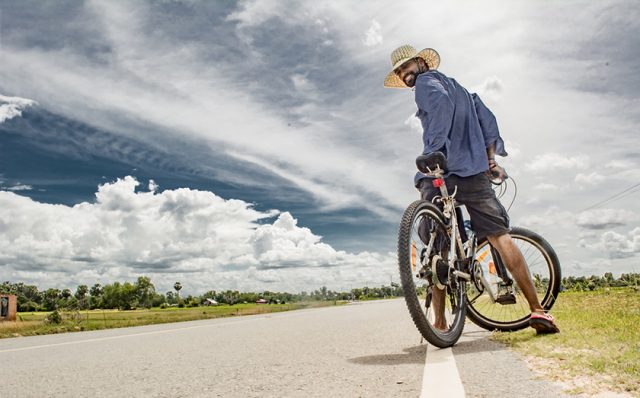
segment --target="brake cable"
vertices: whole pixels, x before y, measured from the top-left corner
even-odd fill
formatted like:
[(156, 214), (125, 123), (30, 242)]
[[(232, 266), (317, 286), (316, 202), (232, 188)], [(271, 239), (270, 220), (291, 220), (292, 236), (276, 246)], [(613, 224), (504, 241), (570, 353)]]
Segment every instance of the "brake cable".
[(518, 191), (516, 181), (510, 175), (507, 179), (503, 180), (501, 183), (497, 184), (493, 183), (494, 187), (493, 189), (498, 191), (496, 195), (497, 199), (501, 199), (505, 195), (508, 190), (508, 186), (507, 180), (511, 180), (513, 182), (514, 190), (514, 194), (510, 204), (507, 208), (508, 213), (514, 203), (517, 196)]

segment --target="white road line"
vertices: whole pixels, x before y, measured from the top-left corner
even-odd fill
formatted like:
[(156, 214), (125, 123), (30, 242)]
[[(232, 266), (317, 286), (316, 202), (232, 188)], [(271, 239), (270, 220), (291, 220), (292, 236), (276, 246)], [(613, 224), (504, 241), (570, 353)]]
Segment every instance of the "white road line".
[(465, 392), (451, 348), (440, 349), (428, 344), (422, 383), (421, 398), (435, 397), (440, 398), (444, 397), (451, 398), (465, 398)]

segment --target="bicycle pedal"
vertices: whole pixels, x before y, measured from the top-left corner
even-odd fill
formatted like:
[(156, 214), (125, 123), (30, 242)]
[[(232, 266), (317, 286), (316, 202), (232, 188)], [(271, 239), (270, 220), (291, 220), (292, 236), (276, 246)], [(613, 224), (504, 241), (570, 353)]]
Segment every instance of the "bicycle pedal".
[(514, 294), (512, 293), (507, 293), (496, 297), (496, 302), (502, 305), (507, 305), (516, 304), (516, 299)]

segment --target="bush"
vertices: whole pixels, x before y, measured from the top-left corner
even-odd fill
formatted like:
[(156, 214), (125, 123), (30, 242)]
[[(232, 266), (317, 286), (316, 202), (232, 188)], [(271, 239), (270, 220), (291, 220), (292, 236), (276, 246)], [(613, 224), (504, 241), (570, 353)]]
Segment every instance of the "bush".
[(18, 312), (32, 312), (37, 311), (39, 307), (38, 304), (32, 301), (28, 301), (24, 303), (20, 303), (18, 310)]
[(58, 310), (56, 310), (44, 317), (44, 322), (48, 324), (61, 324), (63, 320), (62, 316)]
[(161, 309), (165, 309), (169, 306), (165, 303), (162, 303), (159, 307)]

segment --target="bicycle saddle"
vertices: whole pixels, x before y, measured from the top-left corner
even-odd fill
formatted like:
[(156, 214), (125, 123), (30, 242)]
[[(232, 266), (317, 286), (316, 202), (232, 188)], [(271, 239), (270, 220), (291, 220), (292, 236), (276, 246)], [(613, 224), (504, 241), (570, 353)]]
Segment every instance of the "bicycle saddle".
[(426, 155), (421, 155), (416, 158), (416, 165), (419, 170), (423, 173), (429, 173), (429, 169), (432, 171), (436, 169), (438, 165), (445, 174), (447, 171), (447, 162), (446, 158), (442, 152), (437, 151)]

